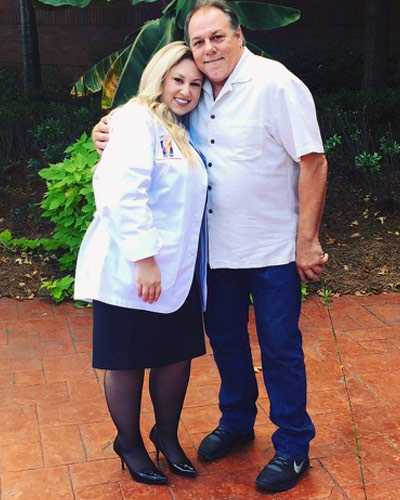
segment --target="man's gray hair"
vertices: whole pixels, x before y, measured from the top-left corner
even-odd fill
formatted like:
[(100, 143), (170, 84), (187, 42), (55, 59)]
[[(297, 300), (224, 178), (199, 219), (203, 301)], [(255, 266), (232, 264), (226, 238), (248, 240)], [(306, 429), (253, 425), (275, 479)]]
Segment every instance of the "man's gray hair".
[(194, 14), (198, 11), (203, 8), (209, 8), (213, 7), (218, 9), (222, 11), (227, 17), (229, 21), (231, 27), (233, 31), (237, 31), (240, 26), (239, 18), (236, 12), (230, 4), (225, 0), (197, 0), (193, 8), (186, 17), (184, 29), (184, 36), (186, 44), (190, 47), (190, 40), (188, 32), (188, 26), (191, 19)]

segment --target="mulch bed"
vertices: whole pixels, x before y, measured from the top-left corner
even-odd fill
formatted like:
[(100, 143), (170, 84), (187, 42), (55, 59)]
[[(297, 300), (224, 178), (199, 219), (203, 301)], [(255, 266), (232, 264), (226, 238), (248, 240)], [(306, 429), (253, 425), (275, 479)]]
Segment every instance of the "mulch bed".
[[(336, 294), (352, 294), (361, 295), (388, 292), (400, 292), (400, 210), (391, 214), (381, 212), (375, 201), (362, 189), (348, 186), (345, 182), (335, 180), (335, 191), (328, 202), (321, 233), (321, 240), (324, 250), (330, 254), (329, 262), (323, 278), (320, 282), (310, 283), (308, 289), (310, 294), (324, 289), (328, 289)], [(0, 244), (0, 297), (12, 297), (22, 300), (47, 295), (46, 291), (40, 289), (42, 282), (47, 279), (60, 276), (55, 255), (42, 255), (35, 252), (23, 252), (10, 250)], [(22, 168), (19, 176), (13, 175), (14, 183), (0, 198), (0, 230), (10, 229), (15, 236), (39, 237), (48, 235), (51, 229), (45, 221), (40, 222), (40, 211), (37, 206), (44, 192), (44, 185), (41, 179), (28, 179)]]

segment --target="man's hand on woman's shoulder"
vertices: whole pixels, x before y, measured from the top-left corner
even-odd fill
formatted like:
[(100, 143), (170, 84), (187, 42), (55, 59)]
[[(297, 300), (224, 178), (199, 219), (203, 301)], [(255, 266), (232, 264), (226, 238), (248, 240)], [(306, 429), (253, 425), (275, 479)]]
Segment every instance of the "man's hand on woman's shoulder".
[(92, 137), (96, 151), (100, 155), (102, 154), (106, 146), (109, 139), (109, 126), (108, 128), (109, 115), (106, 115), (97, 123), (93, 129), (92, 133)]

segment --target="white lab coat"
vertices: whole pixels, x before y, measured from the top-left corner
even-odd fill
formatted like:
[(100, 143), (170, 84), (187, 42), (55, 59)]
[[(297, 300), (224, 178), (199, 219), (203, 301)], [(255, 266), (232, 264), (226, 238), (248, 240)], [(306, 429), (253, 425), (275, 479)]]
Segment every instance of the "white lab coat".
[[(110, 119), (110, 140), (94, 173), (93, 182), (96, 204), (96, 212), (81, 245), (77, 264), (75, 282), (75, 299), (87, 301), (97, 300), (110, 304), (130, 308), (165, 313), (176, 311), (184, 302), (188, 294), (193, 278), (202, 219), (206, 199), (207, 175), (203, 162), (197, 152), (193, 151), (196, 163), (191, 166), (173, 141), (169, 139), (167, 131), (149, 110), (137, 104), (128, 103), (117, 110)], [(146, 258), (154, 255), (161, 270), (162, 293), (158, 301), (150, 304), (137, 297), (135, 278), (135, 261)]]

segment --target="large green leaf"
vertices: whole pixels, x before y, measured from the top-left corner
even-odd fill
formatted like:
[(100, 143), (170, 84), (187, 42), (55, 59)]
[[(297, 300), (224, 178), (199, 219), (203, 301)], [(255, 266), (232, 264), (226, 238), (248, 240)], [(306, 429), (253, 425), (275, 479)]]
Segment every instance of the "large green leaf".
[(71, 91), (72, 96), (81, 97), (91, 93), (99, 92), (103, 87), (108, 71), (113, 64), (123, 53), (127, 52), (128, 47), (113, 53), (108, 56), (84, 73), (74, 85)]
[(184, 24), (187, 16), (192, 9), (195, 3), (195, 0), (177, 0), (176, 8), (177, 22), (177, 23), (180, 28), (184, 28)]
[(103, 90), (101, 104), (102, 102), (102, 108), (107, 109), (111, 108), (113, 103), (114, 97), (120, 78), (125, 66), (127, 60), (129, 56), (132, 45), (131, 43), (112, 64), (107, 73), (103, 86)]
[(238, 14), (241, 25), (251, 30), (268, 30), (288, 25), (296, 21), (300, 18), (300, 10), (278, 5), (259, 3), (261, 2), (241, 1), (229, 2)]
[(63, 6), (67, 5), (71, 6), (80, 7), (82, 8), (87, 6), (91, 1), (92, 0), (38, 0), (41, 2), (45, 4), (54, 6), (55, 7)]
[[(121, 0), (36, 0), (39, 2), (56, 7), (64, 6), (68, 6), (84, 8), (90, 4), (97, 7), (109, 5), (111, 3), (121, 3)], [(155, 0), (128, 0), (134, 5), (144, 2), (149, 3), (157, 1)]]
[(137, 91), (141, 75), (147, 63), (153, 54), (162, 47), (175, 39), (175, 17), (167, 15), (165, 15), (157, 19), (147, 22), (143, 27), (137, 36), (129, 51), (128, 57), (119, 79), (113, 99), (109, 95), (102, 105), (107, 107), (121, 105), (131, 98)]
[(162, 14), (166, 14), (167, 13), (173, 8), (176, 6), (177, 0), (172, 0), (163, 8), (162, 13)]
[(128, 0), (130, 1), (132, 5), (137, 5), (137, 4), (145, 2), (146, 3), (152, 3), (158, 0)]
[[(113, 106), (123, 104), (136, 93), (142, 72), (151, 56), (164, 45), (176, 39), (181, 39), (182, 31), (178, 28), (183, 28), (186, 17), (193, 7), (195, 0), (171, 0), (163, 10), (163, 16), (157, 19), (148, 21), (144, 24), (132, 45), (108, 56), (86, 72), (75, 84), (71, 93), (77, 96), (82, 96), (92, 92), (97, 92), (103, 88), (102, 107), (108, 109)], [(300, 16), (299, 10), (282, 6), (249, 1), (234, 1), (230, 3), (237, 12), (242, 25), (251, 30), (267, 30), (288, 25), (298, 20)], [(53, 5), (73, 5), (82, 7), (90, 3), (95, 5), (116, 2), (119, 0), (39, 0), (45, 3)], [(261, 48), (248, 44), (255, 53), (268, 56)], [(142, 2), (152, 2), (156, 0), (130, 0), (133, 6)]]

